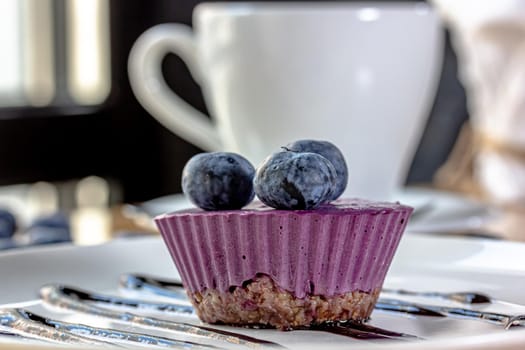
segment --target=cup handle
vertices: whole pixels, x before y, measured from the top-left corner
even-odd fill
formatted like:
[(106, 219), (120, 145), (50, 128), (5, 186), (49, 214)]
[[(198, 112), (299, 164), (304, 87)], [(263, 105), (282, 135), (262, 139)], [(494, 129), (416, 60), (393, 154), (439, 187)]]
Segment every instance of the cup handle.
[(181, 24), (162, 24), (153, 27), (144, 32), (135, 42), (130, 52), (128, 63), (128, 73), (132, 89), (138, 100), (145, 109), (164, 126), (187, 141), (207, 151), (217, 151), (223, 149), (216, 126), (211, 119), (190, 105), (174, 93), (168, 86), (162, 75), (161, 68), (162, 59), (169, 53), (173, 53), (179, 56), (187, 65), (194, 79), (199, 82), (201, 76), (198, 64), (197, 48), (192, 29), (188, 26)]

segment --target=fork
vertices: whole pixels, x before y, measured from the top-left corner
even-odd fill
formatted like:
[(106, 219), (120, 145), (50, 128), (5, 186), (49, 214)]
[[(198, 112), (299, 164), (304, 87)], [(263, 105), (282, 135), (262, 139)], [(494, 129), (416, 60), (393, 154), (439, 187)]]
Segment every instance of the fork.
[[(480, 311), (462, 308), (426, 305), (385, 298), (380, 298), (375, 306), (376, 310), (404, 313), (422, 316), (442, 317), (449, 316), (453, 316), (468, 319), (484, 320), (493, 323), (500, 324), (506, 329), (516, 326), (525, 326), (525, 315), (511, 315)], [(161, 293), (161, 295), (168, 296), (180, 301), (183, 286), (180, 282), (161, 279), (155, 277), (130, 274), (126, 274), (120, 277), (120, 284), (121, 288), (141, 291), (146, 291), (154, 294)], [(422, 292), (421, 295), (426, 296), (439, 297), (451, 300), (462, 301), (469, 304), (489, 302), (494, 299), (479, 293), (466, 292), (450, 293), (440, 293)], [(402, 290), (385, 290), (400, 294), (413, 295), (420, 295), (419, 292), (414, 292)]]
[[(436, 316), (454, 316), (467, 319), (473, 319), (482, 320), (501, 325), (507, 330), (515, 326), (525, 326), (525, 314), (511, 315), (489, 312), (468, 309), (455, 307), (438, 306), (430, 305), (424, 305), (391, 299), (380, 298), (376, 305), (376, 309), (384, 311), (390, 311), (399, 312), (417, 315)], [(431, 315), (431, 313), (435, 313), (438, 315)]]
[(453, 292), (449, 293), (439, 292), (420, 292), (412, 291), (401, 289), (393, 289), (383, 288), (382, 293), (403, 295), (410, 296), (414, 296), (434, 298), (438, 298), (457, 302), (465, 304), (479, 304), (492, 303), (493, 299), (487, 295), (481, 293), (473, 292)]
[[(188, 311), (194, 309), (177, 299), (174, 304), (153, 302), (142, 300), (137, 300), (88, 292), (80, 289), (58, 285), (45, 285), (40, 292), (44, 304), (57, 307), (66, 310), (81, 312), (104, 317), (121, 322), (134, 323), (140, 326), (148, 326), (193, 334), (197, 334), (217, 338), (218, 335), (213, 333), (222, 333), (237, 342), (245, 342), (248, 346), (257, 343), (279, 347), (278, 344), (234, 333), (201, 326), (195, 326), (184, 323), (167, 322), (159, 319), (142, 317), (131, 313), (120, 313), (101, 307), (90, 305), (90, 303), (117, 306), (122, 306), (130, 308), (169, 312), (188, 317), (196, 317), (194, 311)], [(341, 322), (339, 323), (325, 323), (313, 326), (309, 329), (323, 331), (358, 339), (366, 339), (414, 340), (419, 338), (409, 334), (387, 330), (372, 326), (349, 322)], [(158, 281), (157, 285), (171, 283)], [(175, 291), (176, 295), (180, 294)], [(225, 340), (222, 336), (221, 340)]]
[[(18, 308), (19, 309), (0, 309), (0, 323), (5, 329), (7, 334), (32, 339), (36, 339), (54, 342), (73, 344), (109, 345), (118, 346), (117, 343), (122, 343), (148, 345), (182, 349), (205, 350), (213, 349), (217, 350), (224, 349), (211, 345), (203, 344), (170, 338), (107, 328), (98, 328), (83, 324), (70, 323), (38, 315), (27, 310)], [(87, 337), (89, 336), (98, 340), (94, 340)]]
[[(259, 348), (263, 345), (278, 347), (282, 347), (281, 345), (265, 340), (227, 331), (199, 325), (194, 325), (189, 323), (173, 321), (126, 312), (121, 313), (110, 309), (92, 305), (85, 302), (86, 298), (89, 298), (90, 294), (84, 291), (58, 285), (45, 285), (40, 290), (40, 294), (43, 304), (64, 311), (73, 311), (78, 313), (100, 317), (122, 324), (129, 326), (138, 327), (178, 333), (186, 335), (220, 341), (238, 345), (242, 345), (254, 348)], [(124, 298), (101, 297), (94, 300), (100, 302), (105, 302), (115, 306), (123, 305), (129, 307), (134, 305), (131, 303), (121, 303), (118, 301), (126, 301)]]

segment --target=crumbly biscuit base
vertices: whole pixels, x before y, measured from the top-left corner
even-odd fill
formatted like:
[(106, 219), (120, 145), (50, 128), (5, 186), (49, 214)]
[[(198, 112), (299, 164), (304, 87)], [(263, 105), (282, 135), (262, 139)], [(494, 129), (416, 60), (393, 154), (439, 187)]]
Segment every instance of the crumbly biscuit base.
[(272, 327), (284, 330), (304, 327), (328, 321), (363, 321), (369, 318), (380, 292), (379, 288), (369, 293), (359, 291), (355, 291), (329, 297), (318, 295), (309, 295), (304, 298), (297, 298), (292, 293), (279, 288), (269, 276), (261, 275), (245, 283), (240, 287), (232, 287), (229, 292), (222, 292), (215, 289), (207, 289), (201, 292), (188, 293), (191, 300), (201, 320), (210, 323), (218, 323), (251, 327)]

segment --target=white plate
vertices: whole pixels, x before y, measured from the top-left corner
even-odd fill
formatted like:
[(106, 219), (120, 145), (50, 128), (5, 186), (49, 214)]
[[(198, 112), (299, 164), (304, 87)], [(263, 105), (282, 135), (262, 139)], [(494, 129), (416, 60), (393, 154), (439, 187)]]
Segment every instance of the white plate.
[[(485, 292), (496, 298), (525, 305), (525, 273), (525, 244), (472, 239), (424, 237), (408, 234), (403, 239), (386, 281), (386, 287), (419, 290), (454, 291), (476, 291)], [(30, 249), (18, 252), (14, 251), (0, 254), (0, 277), (2, 281), (0, 304), (17, 303), (35, 299), (39, 287), (45, 283), (56, 282), (72, 285), (91, 290), (117, 293), (116, 284), (120, 274), (134, 272), (173, 278), (178, 276), (161, 239), (156, 237), (115, 240), (105, 245), (86, 247), (77, 247), (66, 245)], [(290, 348), (306, 348), (307, 344), (314, 348), (333, 349), (341, 347), (351, 349), (414, 349), (418, 348), (433, 349), (521, 349), (525, 341), (525, 329), (505, 331), (500, 327), (479, 321), (444, 319), (414, 318), (375, 312), (372, 316), (372, 324), (388, 329), (420, 335), (428, 340), (412, 343), (386, 343), (374, 344), (312, 331), (280, 332), (273, 330), (241, 330), (246, 333), (281, 343)], [(14, 344), (4, 339), (3, 345), (9, 348)]]

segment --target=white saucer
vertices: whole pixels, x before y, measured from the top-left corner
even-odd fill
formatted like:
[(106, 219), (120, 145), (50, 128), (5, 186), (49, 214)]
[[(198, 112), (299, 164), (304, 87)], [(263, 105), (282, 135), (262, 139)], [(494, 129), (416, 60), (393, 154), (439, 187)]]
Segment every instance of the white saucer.
[(482, 230), (485, 225), (492, 220), (496, 219), (500, 213), (497, 209), (455, 193), (422, 188), (406, 188), (396, 194), (396, 199), (402, 203), (412, 206), (415, 210), (407, 229), (416, 232), (447, 232), (469, 230), (473, 231), (478, 230)]
[(140, 206), (141, 209), (152, 217), (163, 214), (171, 212), (188, 208), (194, 207), (194, 204), (190, 202), (188, 198), (182, 193), (178, 193), (161, 197), (148, 201), (141, 203)]
[[(407, 205), (412, 206), (415, 210), (413, 217), (409, 223), (408, 230), (416, 232), (444, 232), (479, 229), (489, 221), (495, 218), (498, 214), (495, 209), (490, 208), (486, 205), (453, 193), (423, 188), (412, 188), (408, 187), (397, 192), (393, 197), (393, 199)], [(195, 206), (182, 194), (174, 194), (161, 197), (142, 203), (140, 208), (151, 217), (174, 211)]]

